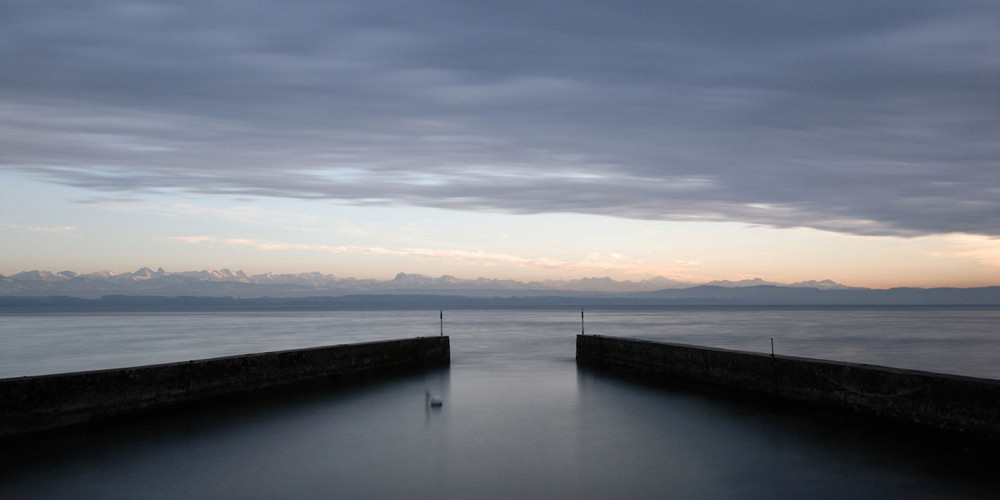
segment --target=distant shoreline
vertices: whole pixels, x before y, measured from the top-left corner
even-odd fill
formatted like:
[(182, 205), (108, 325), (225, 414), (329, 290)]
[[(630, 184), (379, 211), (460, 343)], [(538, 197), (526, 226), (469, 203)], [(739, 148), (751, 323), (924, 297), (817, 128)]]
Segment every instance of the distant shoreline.
[(770, 287), (725, 288), (719, 287), (698, 287), (692, 289), (633, 294), (601, 295), (572, 295), (472, 296), (448, 294), (364, 294), (333, 296), (287, 297), (257, 297), (251, 298), (208, 296), (108, 295), (98, 298), (84, 298), (68, 296), (0, 296), (0, 313), (135, 311), (216, 311), (295, 310), (488, 308), (627, 308), (734, 307), (1000, 307), (1000, 287), (968, 289), (823, 290)]

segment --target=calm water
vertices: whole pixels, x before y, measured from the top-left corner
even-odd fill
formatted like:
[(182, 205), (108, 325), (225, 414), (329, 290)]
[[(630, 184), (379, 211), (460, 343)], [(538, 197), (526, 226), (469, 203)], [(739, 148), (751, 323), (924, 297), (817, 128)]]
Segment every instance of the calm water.
[[(452, 339), (451, 367), (372, 383), (360, 388), (303, 394), (48, 439), (3, 449), (0, 498), (786, 498), (993, 498), (998, 490), (990, 464), (965, 463), (961, 457), (931, 454), (918, 439), (911, 443), (746, 402), (730, 402), (710, 395), (652, 387), (576, 368), (573, 343), (580, 328), (579, 310), (446, 310), (445, 331)], [(768, 352), (773, 337), (777, 353), (853, 361), (1000, 378), (1000, 309), (735, 309), (587, 310), (586, 333), (626, 336)], [(16, 315), (0, 316), (0, 376), (15, 376), (204, 358), (230, 354), (438, 334), (438, 311), (339, 311), (325, 312)], [(425, 406), (425, 390), (442, 395), (446, 404), (437, 410)]]

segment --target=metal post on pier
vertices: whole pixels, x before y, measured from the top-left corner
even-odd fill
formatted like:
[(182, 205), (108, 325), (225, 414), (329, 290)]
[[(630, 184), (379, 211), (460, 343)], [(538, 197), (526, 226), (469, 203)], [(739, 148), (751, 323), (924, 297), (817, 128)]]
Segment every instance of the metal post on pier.
[(581, 308), (581, 335), (585, 335), (584, 324), (584, 310), (585, 309)]
[(443, 336), (443, 309), (439, 311), (440, 323), (440, 336), (444, 337)]

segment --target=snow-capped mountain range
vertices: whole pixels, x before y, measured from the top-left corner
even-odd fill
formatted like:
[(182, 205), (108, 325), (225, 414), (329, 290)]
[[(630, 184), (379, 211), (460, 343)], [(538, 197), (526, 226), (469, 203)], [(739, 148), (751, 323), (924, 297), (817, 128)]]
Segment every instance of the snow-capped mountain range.
[(272, 297), (331, 296), (354, 294), (446, 293), (459, 295), (502, 296), (545, 294), (571, 292), (575, 294), (609, 294), (647, 292), (682, 289), (705, 285), (729, 288), (768, 286), (830, 290), (852, 289), (829, 280), (785, 284), (770, 282), (758, 278), (740, 281), (718, 281), (702, 284), (679, 281), (660, 276), (640, 281), (618, 281), (607, 277), (523, 282), (514, 280), (486, 279), (462, 279), (447, 275), (439, 277), (400, 273), (390, 280), (343, 278), (317, 272), (290, 274), (267, 273), (250, 275), (241, 270), (235, 272), (229, 269), (173, 272), (143, 268), (136, 271), (118, 274), (108, 271), (86, 274), (69, 271), (54, 272), (35, 270), (0, 277), (0, 296), (43, 296), (62, 295), (91, 298), (107, 295), (173, 295)]

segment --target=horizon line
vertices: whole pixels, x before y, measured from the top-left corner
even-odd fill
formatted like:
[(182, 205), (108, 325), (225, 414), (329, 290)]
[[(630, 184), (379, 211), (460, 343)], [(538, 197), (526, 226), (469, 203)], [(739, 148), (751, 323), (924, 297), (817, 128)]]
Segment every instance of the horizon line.
[[(750, 286), (766, 286), (795, 287), (795, 285), (828, 283), (837, 288), (877, 290), (904, 289), (938, 289), (943, 288), (968, 289), (996, 287), (1000, 284), (971, 286), (919, 286), (897, 285), (880, 288), (845, 284), (829, 278), (802, 280), (787, 283), (765, 279), (759, 276), (739, 279), (716, 279), (704, 281), (692, 281), (657, 275), (639, 279), (617, 279), (607, 275), (601, 276), (584, 276), (573, 278), (550, 278), (525, 280), (513, 278), (501, 278), (481, 276), (466, 278), (448, 274), (438, 276), (400, 271), (390, 278), (361, 277), (341, 275), (320, 271), (278, 272), (273, 271), (259, 272), (247, 272), (241, 268), (234, 271), (229, 267), (214, 268), (210, 267), (196, 270), (169, 271), (160, 266), (155, 269), (147, 265), (132, 271), (119, 272), (106, 269), (90, 272), (83, 272), (66, 269), (60, 271), (38, 268), (20, 271), (10, 274), (0, 273), (0, 278), (8, 278), (27, 273), (45, 273), (55, 276), (65, 276), (65, 273), (72, 273), (76, 277), (82, 277), (107, 274), (111, 277), (141, 274), (144, 270), (154, 274), (177, 275), (199, 273), (228, 273), (234, 276), (244, 275), (249, 278), (265, 276), (287, 276), (318, 275), (336, 280), (347, 280), (381, 282), (392, 282), (403, 277), (417, 277), (432, 280), (439, 280), (449, 278), (461, 281), (484, 281), (511, 282), (529, 285), (535, 283), (564, 283), (583, 282), (588, 280), (601, 281), (608, 281), (619, 284), (641, 284), (657, 280), (665, 280), (677, 285), (676, 288), (685, 288), (701, 286), (722, 286), (726, 284)], [(758, 281), (759, 285), (749, 285)]]

